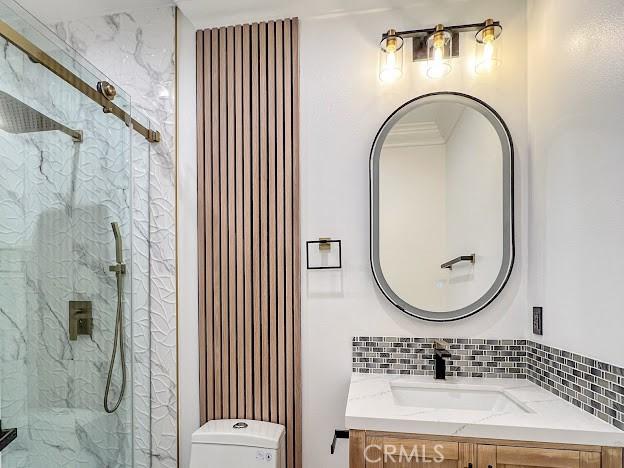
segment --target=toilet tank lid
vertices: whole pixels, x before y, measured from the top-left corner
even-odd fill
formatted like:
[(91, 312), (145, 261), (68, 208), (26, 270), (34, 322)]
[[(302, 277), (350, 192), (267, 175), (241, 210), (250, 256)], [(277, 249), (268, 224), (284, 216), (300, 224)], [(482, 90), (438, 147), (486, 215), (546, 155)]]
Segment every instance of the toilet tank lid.
[(285, 430), (284, 426), (277, 424), (265, 422), (249, 420), (244, 420), (229, 419), (225, 420), (213, 420), (206, 423), (192, 435), (192, 443), (197, 444), (207, 444), (230, 445), (256, 447), (270, 449), (277, 449), (281, 448)]

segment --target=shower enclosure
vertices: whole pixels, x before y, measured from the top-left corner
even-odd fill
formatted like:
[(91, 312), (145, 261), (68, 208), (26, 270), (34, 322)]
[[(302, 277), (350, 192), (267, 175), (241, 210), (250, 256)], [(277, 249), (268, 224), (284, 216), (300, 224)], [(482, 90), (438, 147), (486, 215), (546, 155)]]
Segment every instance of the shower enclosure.
[[(97, 83), (112, 81), (61, 42), (11, 0), (0, 0), (0, 249), (0, 427), (17, 429), (17, 438), (1, 452), (1, 468), (112, 467), (149, 467), (150, 437), (150, 357), (148, 300), (149, 270), (148, 239), (149, 228), (149, 144), (158, 137), (145, 118), (132, 113), (130, 96), (117, 86), (113, 101), (105, 97), (107, 89), (98, 90)], [(122, 339), (126, 353), (117, 352), (111, 376), (107, 412), (104, 402), (111, 357)], [(122, 396), (122, 353), (125, 359), (127, 383)], [(121, 335), (114, 340), (118, 315)], [(117, 245), (111, 225), (117, 226)], [(118, 291), (122, 307), (118, 310)], [(119, 407), (112, 411), (120, 397)], [(116, 253), (116, 245), (124, 248)]]

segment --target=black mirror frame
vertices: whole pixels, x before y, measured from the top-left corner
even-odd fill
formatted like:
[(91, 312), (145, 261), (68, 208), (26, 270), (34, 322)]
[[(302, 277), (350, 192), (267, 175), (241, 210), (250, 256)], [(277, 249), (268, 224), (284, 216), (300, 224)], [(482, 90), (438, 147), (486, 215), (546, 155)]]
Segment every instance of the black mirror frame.
[[(515, 256), (514, 153), (514, 148), (511, 134), (505, 122), (493, 108), (483, 101), (467, 94), (455, 92), (437, 92), (419, 96), (405, 103), (393, 112), (385, 121), (377, 133), (371, 148), (369, 165), (370, 229), (370, 263), (374, 278), (380, 290), (393, 305), (408, 315), (427, 321), (446, 322), (467, 318), (484, 309), (498, 296), (508, 282), (513, 268)], [(378, 214), (379, 186), (378, 181), (380, 152), (386, 137), (393, 125), (406, 113), (422, 105), (445, 101), (462, 103), (478, 111), (488, 119), (496, 131), (501, 141), (503, 164), (503, 240), (504, 244), (503, 257), (498, 275), (489, 289), (479, 299), (464, 307), (449, 312), (437, 312), (420, 309), (406, 302), (392, 290), (385, 278), (379, 261)]]

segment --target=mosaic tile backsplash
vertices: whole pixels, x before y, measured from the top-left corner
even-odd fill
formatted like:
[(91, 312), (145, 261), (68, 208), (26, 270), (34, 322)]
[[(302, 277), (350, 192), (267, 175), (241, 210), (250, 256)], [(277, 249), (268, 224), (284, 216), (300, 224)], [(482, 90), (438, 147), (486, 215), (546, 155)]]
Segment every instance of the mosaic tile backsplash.
[[(447, 361), (447, 376), (527, 379), (556, 395), (624, 431), (624, 369), (576, 354), (527, 340), (441, 338), (448, 343), (451, 356)], [(433, 349), (436, 338), (362, 336), (353, 338), (353, 372), (405, 375), (434, 375)]]
[[(527, 378), (524, 370), (526, 366), (526, 340), (507, 340), (440, 338), (448, 343), (451, 356), (447, 361), (447, 375), (465, 377), (508, 378)], [(353, 371), (360, 373), (374, 373), (416, 375), (434, 375), (434, 362), (433, 351), (435, 338), (370, 337), (356, 337), (353, 341)]]
[(545, 389), (624, 431), (624, 368), (612, 365), (573, 353), (530, 341), (527, 341), (527, 376), (529, 380), (539, 385)]

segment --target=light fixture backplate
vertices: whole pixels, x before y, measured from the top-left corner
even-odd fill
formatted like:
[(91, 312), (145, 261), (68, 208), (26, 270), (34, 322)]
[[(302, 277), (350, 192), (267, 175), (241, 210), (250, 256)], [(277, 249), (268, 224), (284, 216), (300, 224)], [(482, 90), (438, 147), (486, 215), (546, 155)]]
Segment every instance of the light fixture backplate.
[[(427, 61), (427, 43), (428, 35), (423, 35), (421, 36), (414, 36), (412, 39), (412, 59), (414, 62), (419, 61)], [(459, 57), (459, 33), (451, 30), (452, 42), (452, 49), (450, 52), (450, 56), (453, 58)], [(445, 50), (444, 59), (449, 58), (449, 52)]]

